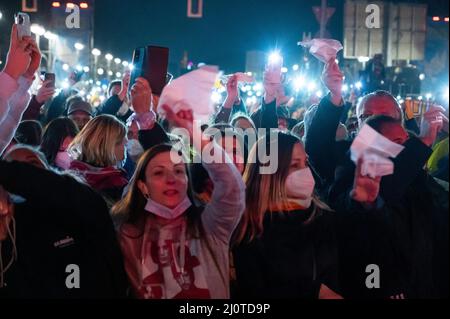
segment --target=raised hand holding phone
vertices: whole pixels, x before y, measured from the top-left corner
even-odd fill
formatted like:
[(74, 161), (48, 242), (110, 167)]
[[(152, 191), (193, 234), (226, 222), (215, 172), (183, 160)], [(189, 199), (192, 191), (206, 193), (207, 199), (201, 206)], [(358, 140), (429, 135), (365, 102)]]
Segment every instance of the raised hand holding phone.
[(264, 74), (264, 82), (263, 80), (265, 92), (264, 99), (265, 103), (271, 103), (276, 99), (279, 88), (281, 85), (283, 58), (278, 52), (273, 52), (269, 57)]
[(17, 24), (13, 24), (11, 32), (10, 45), (7, 57), (6, 65), (3, 71), (16, 80), (21, 76), (25, 74), (29, 68), (31, 60), (31, 53), (28, 47), (29, 43), (26, 41), (18, 38)]
[(238, 84), (237, 76), (236, 75), (232, 75), (228, 80), (227, 85), (226, 83), (227, 91), (227, 97), (224, 103), (223, 107), (231, 109), (236, 102), (239, 97)]
[(326, 64), (325, 64), (322, 76), (322, 81), (327, 88), (330, 92), (331, 97), (331, 101), (333, 105), (338, 106), (342, 105), (342, 89), (344, 76), (335, 60), (336, 59), (332, 59)]
[(55, 88), (54, 83), (51, 79), (44, 81), (41, 86), (38, 90), (35, 98), (38, 103), (43, 104), (47, 102), (48, 100), (52, 98), (55, 93)]

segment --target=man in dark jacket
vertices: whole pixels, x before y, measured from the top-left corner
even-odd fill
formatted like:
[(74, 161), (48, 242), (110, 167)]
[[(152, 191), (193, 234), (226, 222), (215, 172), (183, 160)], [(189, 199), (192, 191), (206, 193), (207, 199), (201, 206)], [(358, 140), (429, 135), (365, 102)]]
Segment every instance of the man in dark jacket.
[[(359, 169), (355, 170), (355, 166), (347, 155), (347, 162), (336, 169), (335, 181), (330, 189), (329, 203), (339, 214), (340, 282), (345, 297), (352, 298), (387, 298), (400, 295), (405, 298), (440, 298), (448, 296), (448, 192), (422, 169), (399, 197), (394, 200), (386, 199), (381, 194), (382, 182), (385, 177), (373, 179), (359, 176)], [(376, 116), (368, 119), (366, 123), (388, 139), (402, 145), (409, 136), (400, 121), (388, 116)], [(366, 267), (371, 264), (378, 265), (381, 284), (378, 289), (369, 289), (366, 285)], [(373, 198), (359, 203), (355, 198), (355, 179), (365, 179), (365, 183), (374, 185), (366, 192), (376, 194), (372, 196), (358, 196), (365, 198)]]
[(12, 162), (0, 161), (0, 185), (11, 195), (6, 210), (4, 200), (0, 205), (0, 242), (2, 263), (0, 297), (11, 298), (118, 298), (125, 297), (127, 284), (122, 257), (116, 238), (114, 228), (105, 203), (102, 198), (89, 187), (68, 176), (59, 175), (45, 168), (45, 158), (31, 149), (22, 147), (10, 151), (5, 158)]

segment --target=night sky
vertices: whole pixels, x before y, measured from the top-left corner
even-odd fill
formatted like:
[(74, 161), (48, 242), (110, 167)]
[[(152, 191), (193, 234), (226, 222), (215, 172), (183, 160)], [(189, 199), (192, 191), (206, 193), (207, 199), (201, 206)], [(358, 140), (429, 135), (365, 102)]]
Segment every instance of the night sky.
[[(227, 71), (236, 71), (245, 69), (245, 52), (251, 50), (259, 50), (267, 52), (276, 47), (280, 48), (287, 59), (286, 63), (298, 62), (302, 50), (297, 46), (297, 42), (301, 39), (303, 32), (310, 32), (314, 35), (320, 29), (312, 10), (313, 5), (320, 6), (320, 0), (204, 0), (204, 17), (200, 19), (190, 19), (186, 17), (186, 0), (95, 0), (95, 46), (105, 52), (110, 52), (115, 56), (130, 60), (135, 47), (148, 44), (166, 46), (170, 48), (171, 70), (175, 71), (182, 57), (183, 51), (188, 50), (191, 61), (217, 64)], [(13, 12), (18, 11), (21, 1), (1, 1), (0, 10), (5, 14), (0, 23), (0, 30), (8, 36), (0, 38), (0, 55), (4, 57), (8, 41)], [(338, 9), (327, 26), (333, 38), (342, 39), (343, 6), (344, 0), (329, 0), (329, 5)], [(448, 0), (402, 0), (402, 2), (429, 3), (429, 15), (448, 15), (449, 7)]]
[[(320, 0), (204, 0), (203, 19), (190, 19), (186, 17), (186, 0), (96, 0), (96, 16), (95, 45), (125, 59), (131, 59), (132, 49), (138, 45), (153, 44), (168, 46), (171, 50), (171, 65), (175, 68), (182, 57), (183, 50), (188, 50), (191, 61), (218, 64), (225, 70), (243, 70), (245, 66), (245, 51), (256, 50), (268, 51), (277, 46), (287, 57), (296, 58), (303, 52), (296, 44), (301, 39), (303, 32), (310, 32), (314, 35), (320, 29), (312, 10), (312, 5), (320, 5)], [(329, 5), (337, 8), (336, 12), (330, 21), (328, 28), (334, 38), (342, 40), (343, 0), (328, 0)], [(448, 0), (429, 1), (431, 15), (448, 13)], [(401, 1), (423, 3), (428, 1), (407, 1)]]

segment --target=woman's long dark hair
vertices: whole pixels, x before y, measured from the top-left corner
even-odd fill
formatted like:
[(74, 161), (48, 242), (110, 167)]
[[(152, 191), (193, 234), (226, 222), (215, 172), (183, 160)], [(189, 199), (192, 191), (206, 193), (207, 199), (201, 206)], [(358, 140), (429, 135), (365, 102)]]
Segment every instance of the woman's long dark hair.
[(62, 117), (53, 120), (46, 126), (44, 132), (40, 149), (45, 155), (47, 160), (50, 165), (54, 165), (57, 154), (59, 152), (61, 145), (66, 137), (70, 137), (74, 138), (78, 133), (78, 129), (75, 123), (69, 118)]
[[(145, 212), (145, 208), (147, 200), (138, 187), (138, 181), (145, 182), (146, 178), (145, 173), (149, 162), (159, 154), (173, 151), (173, 145), (169, 143), (163, 143), (155, 146), (146, 151), (140, 158), (137, 164), (135, 172), (130, 182), (130, 187), (125, 197), (113, 206), (111, 211), (114, 220), (122, 220), (121, 224), (130, 224), (136, 227), (139, 231), (139, 235), (133, 234), (133, 235), (125, 233), (119, 224), (119, 232), (124, 235), (129, 237), (138, 238), (143, 236), (145, 227), (145, 221), (149, 214)], [(187, 230), (189, 238), (194, 239), (199, 239), (204, 241), (208, 250), (211, 255), (216, 266), (220, 269), (216, 256), (209, 242), (206, 237), (206, 233), (201, 220), (201, 215), (205, 207), (198, 207), (194, 204), (187, 210)], [(191, 179), (189, 175), (189, 171), (186, 166), (186, 173), (188, 177), (188, 189), (187, 194), (192, 203), (196, 203), (192, 192)], [(221, 274), (222, 280), (226, 281), (224, 274)]]

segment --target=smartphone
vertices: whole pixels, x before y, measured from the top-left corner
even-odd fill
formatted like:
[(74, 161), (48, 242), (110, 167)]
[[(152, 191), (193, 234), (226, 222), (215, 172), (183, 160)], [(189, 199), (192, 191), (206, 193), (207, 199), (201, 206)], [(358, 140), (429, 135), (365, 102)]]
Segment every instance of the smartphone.
[(131, 74), (129, 88), (131, 88), (138, 77), (144, 77), (149, 83), (153, 93), (157, 95), (161, 94), (164, 87), (168, 82), (170, 77), (168, 75), (169, 49), (165, 47), (152, 46), (136, 48), (133, 54), (133, 64), (134, 68)]
[(48, 87), (53, 87), (54, 89), (55, 85), (55, 79), (56, 81), (55, 74), (53, 73), (45, 73), (44, 80), (45, 81), (50, 81), (49, 85), (48, 83), (47, 86)]
[(25, 36), (31, 37), (31, 31), (30, 27), (31, 27), (29, 14), (24, 13), (20, 12), (15, 15), (15, 23), (17, 26), (18, 38), (21, 39)]

